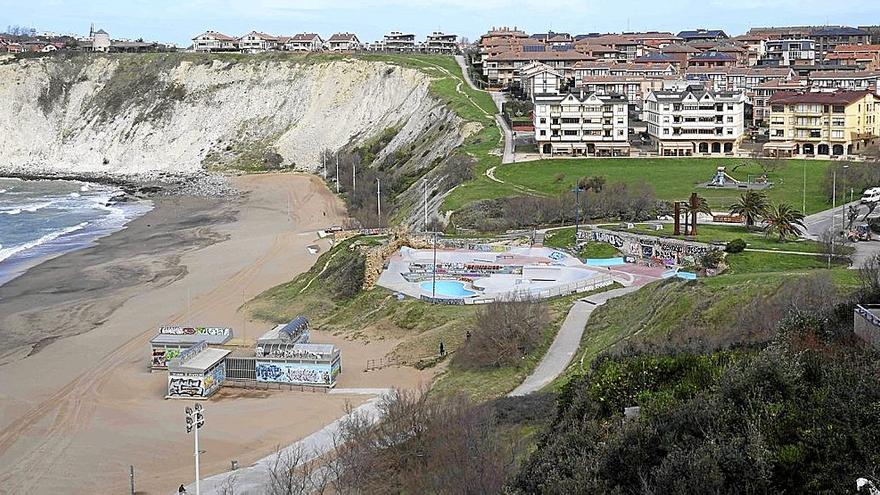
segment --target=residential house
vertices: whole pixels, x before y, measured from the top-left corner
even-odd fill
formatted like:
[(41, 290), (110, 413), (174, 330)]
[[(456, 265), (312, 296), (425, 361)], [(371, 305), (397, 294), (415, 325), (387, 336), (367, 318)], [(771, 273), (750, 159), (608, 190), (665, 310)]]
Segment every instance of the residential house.
[(413, 52), (417, 51), (417, 48), (414, 34), (406, 34), (394, 31), (383, 36), (383, 41), (382, 46), (384, 50), (399, 52)]
[(870, 35), (870, 39), (869, 44), (880, 44), (880, 25), (873, 25), (871, 26), (858, 26), (858, 29), (867, 33)]
[(627, 99), (621, 95), (602, 95), (581, 90), (562, 94), (548, 94), (534, 95), (534, 105), (535, 139), (542, 156), (566, 155), (587, 156), (625, 156), (629, 154), (628, 131), (629, 133)]
[(362, 44), (355, 34), (346, 32), (347, 33), (335, 33), (328, 39), (326, 45), (328, 50), (333, 51), (338, 51), (347, 52), (360, 50), (362, 48)]
[(453, 54), (458, 53), (458, 36), (454, 34), (446, 34), (442, 32), (433, 32), (432, 34), (428, 35), (424, 46), (424, 50), (429, 53)]
[(759, 62), (760, 65), (783, 67), (810, 65), (814, 65), (816, 57), (816, 44), (814, 40), (810, 39), (774, 39), (766, 41), (766, 54)]
[(322, 50), (325, 41), (317, 34), (313, 33), (301, 33), (285, 39), (279, 39), (279, 43), (285, 51), (304, 52), (314, 52)]
[(239, 51), (238, 42), (236, 38), (227, 35), (216, 31), (207, 31), (191, 39), (193, 42), (193, 50), (197, 52), (228, 52)]
[(718, 92), (708, 91), (699, 86), (692, 86), (682, 90), (662, 90), (649, 92), (645, 99), (642, 120), (646, 122), (648, 133), (657, 144), (659, 153), (663, 156), (690, 156), (696, 154), (729, 154), (737, 151), (744, 132), (744, 109), (746, 100), (744, 92)]
[(871, 91), (858, 91), (841, 90), (832, 92), (823, 91), (777, 92), (770, 97), (770, 142), (764, 145), (764, 153), (771, 156), (844, 156), (860, 154), (863, 150), (877, 142), (880, 119), (880, 97)]
[(682, 31), (678, 33), (677, 37), (680, 38), (686, 42), (691, 41), (703, 41), (707, 40), (716, 41), (728, 39), (729, 37), (723, 30), (717, 29), (702, 29)]
[(680, 76), (670, 75), (659, 76), (615, 75), (606, 75), (602, 76), (586, 76), (576, 81), (575, 87), (590, 92), (594, 92), (601, 95), (612, 94), (620, 94), (626, 97), (630, 105), (638, 111), (641, 107), (645, 96), (651, 91), (666, 89), (669, 85), (684, 83)]
[(850, 65), (857, 65), (862, 67), (867, 70), (880, 70), (880, 44), (868, 44), (864, 45), (839, 45), (830, 53), (826, 57), (826, 61), (831, 64)]
[(702, 52), (695, 47), (685, 44), (674, 43), (660, 48), (660, 53), (671, 57), (679, 68), (687, 68), (689, 58)]
[(524, 96), (531, 100), (535, 95), (544, 94), (559, 94), (563, 86), (566, 85), (566, 80), (560, 72), (540, 62), (534, 62), (520, 68), (518, 72), (519, 78), (519, 86)]
[(769, 39), (763, 35), (745, 34), (732, 38), (732, 41), (738, 43), (746, 49), (747, 55), (747, 60), (746, 65), (751, 66), (757, 65), (761, 59), (765, 58), (766, 52), (766, 41)]
[(605, 53), (615, 53), (615, 57), (623, 61), (631, 62), (645, 53), (643, 41), (636, 37), (612, 34), (592, 36), (580, 40), (575, 43), (575, 49), (584, 53), (590, 53), (594, 54), (601, 50), (597, 47), (604, 47)]
[(548, 51), (546, 52), (510, 52), (485, 58), (483, 65), (483, 74), (490, 86), (497, 87), (507, 87), (515, 82), (518, 70), (534, 62), (539, 62), (559, 71), (566, 79), (574, 76), (573, 66), (578, 62), (591, 61), (591, 57), (575, 51)]
[(732, 54), (716, 51), (708, 51), (696, 54), (688, 58), (687, 67), (732, 67), (736, 65), (738, 59)]
[(278, 45), (278, 37), (269, 34), (253, 31), (237, 39), (239, 48), (242, 53), (258, 53), (276, 49)]
[(493, 27), (490, 31), (480, 37), (478, 44), (480, 55), (475, 61), (475, 65), (482, 66), (483, 60), (489, 56), (495, 56), (504, 53), (521, 51), (521, 46), (529, 41), (529, 36), (523, 31), (513, 28), (503, 27), (497, 28)]

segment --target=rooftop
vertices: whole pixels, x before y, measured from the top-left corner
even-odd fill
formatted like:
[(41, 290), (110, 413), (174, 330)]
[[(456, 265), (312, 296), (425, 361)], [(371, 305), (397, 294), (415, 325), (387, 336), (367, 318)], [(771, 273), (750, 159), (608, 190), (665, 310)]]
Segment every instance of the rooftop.
[(829, 104), (843, 104), (847, 105), (857, 101), (872, 93), (868, 91), (846, 91), (824, 92), (794, 91), (780, 91), (772, 95), (769, 100), (770, 105), (776, 103), (783, 104), (806, 103)]
[(188, 373), (203, 373), (226, 357), (231, 352), (228, 350), (213, 348), (208, 348), (204, 349), (193, 357), (181, 364), (177, 357), (168, 362), (169, 372)]

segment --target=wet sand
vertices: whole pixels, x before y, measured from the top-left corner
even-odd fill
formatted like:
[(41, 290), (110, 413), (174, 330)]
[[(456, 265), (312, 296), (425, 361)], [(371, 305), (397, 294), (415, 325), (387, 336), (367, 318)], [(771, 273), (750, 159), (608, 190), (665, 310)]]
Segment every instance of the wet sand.
[[(271, 325), (247, 320), (237, 310), (248, 299), (308, 269), (316, 259), (305, 247), (314, 243), (327, 250), (329, 242), (317, 240), (316, 230), (343, 221), (344, 207), (316, 177), (290, 174), (243, 176), (234, 182), (245, 194), (237, 200), (171, 198), (156, 200), (156, 208), (124, 230), (100, 240), (96, 246), (50, 260), (0, 288), (0, 404), (0, 493), (127, 493), (129, 464), (135, 467), (138, 492), (167, 493), (192, 480), (192, 438), (184, 433), (184, 401), (163, 400), (167, 374), (148, 372), (148, 343), (161, 323), (233, 326), (237, 336), (253, 340)], [(357, 406), (367, 397), (284, 391), (263, 392), (228, 389), (206, 403), (206, 425), (201, 435), (203, 477), (228, 469), (231, 461), (248, 464), (321, 428), (341, 415), (347, 402)], [(366, 360), (381, 357), (397, 343), (389, 339), (364, 345), (315, 331), (312, 340), (341, 346), (344, 371), (339, 379), (339, 387), (414, 387), (430, 379), (431, 372), (394, 368), (364, 373)]]

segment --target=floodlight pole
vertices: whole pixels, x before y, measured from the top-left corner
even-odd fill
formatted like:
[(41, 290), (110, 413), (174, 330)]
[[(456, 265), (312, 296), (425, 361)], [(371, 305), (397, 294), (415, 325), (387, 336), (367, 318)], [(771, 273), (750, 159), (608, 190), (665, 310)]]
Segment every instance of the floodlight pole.
[(579, 211), (580, 207), (579, 200), (579, 196), (580, 186), (576, 184), (575, 190), (576, 196), (575, 219), (576, 223), (575, 225), (574, 248), (575, 252), (577, 252), (578, 239), (579, 227)]
[(427, 193), (428, 186), (428, 182), (427, 178), (423, 179), (424, 189), (424, 231), (427, 232), (428, 224), (428, 211), (427, 207), (428, 191)]
[(380, 178), (377, 178), (377, 209), (378, 223), (378, 227), (381, 228), (382, 221), (381, 220), (381, 183)]
[(803, 187), (802, 208), (802, 212), (805, 216), (806, 214), (806, 208), (805, 210), (806, 204), (806, 160), (803, 160)]
[(437, 233), (435, 230), (433, 241), (433, 258), (432, 281), (432, 304), (436, 304), (436, 281), (437, 259)]
[(200, 428), (196, 425), (194, 429), (194, 446), (195, 468), (195, 494), (200, 495), (200, 464), (199, 441), (199, 436), (198, 432)]

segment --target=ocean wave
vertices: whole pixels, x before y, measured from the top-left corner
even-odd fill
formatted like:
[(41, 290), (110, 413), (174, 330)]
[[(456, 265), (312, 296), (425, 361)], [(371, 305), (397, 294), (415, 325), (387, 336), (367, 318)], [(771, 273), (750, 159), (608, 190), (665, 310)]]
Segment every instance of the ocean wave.
[(0, 209), (0, 214), (15, 215), (20, 214), (24, 212), (34, 213), (40, 210), (51, 206), (55, 204), (54, 200), (46, 202), (33, 203), (12, 208)]
[(38, 239), (20, 245), (7, 248), (0, 247), (0, 262), (4, 261), (12, 256), (27, 250), (29, 250), (57, 239), (65, 235), (67, 235), (80, 230), (89, 225), (89, 222), (82, 222), (82, 223), (46, 234)]

